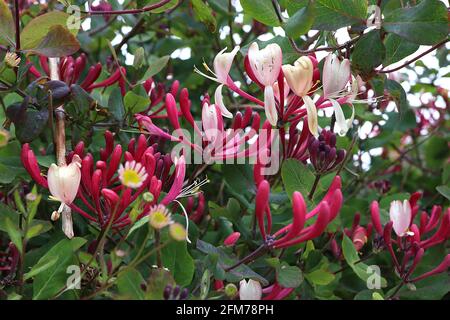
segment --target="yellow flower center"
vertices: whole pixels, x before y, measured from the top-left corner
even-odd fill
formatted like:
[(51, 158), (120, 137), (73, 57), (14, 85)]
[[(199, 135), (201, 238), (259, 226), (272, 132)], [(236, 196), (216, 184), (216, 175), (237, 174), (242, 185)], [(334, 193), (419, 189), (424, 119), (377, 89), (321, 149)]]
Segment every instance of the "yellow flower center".
[(134, 170), (130, 169), (126, 169), (123, 173), (123, 184), (127, 186), (131, 185), (135, 185), (142, 181), (138, 173)]

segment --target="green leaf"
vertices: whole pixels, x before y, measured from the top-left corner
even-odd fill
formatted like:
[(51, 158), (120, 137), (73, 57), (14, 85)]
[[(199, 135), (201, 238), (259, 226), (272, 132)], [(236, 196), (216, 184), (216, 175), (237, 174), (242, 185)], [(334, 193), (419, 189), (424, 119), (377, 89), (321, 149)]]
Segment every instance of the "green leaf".
[(299, 286), (303, 281), (303, 276), (301, 271), (298, 267), (294, 266), (281, 265), (279, 269), (277, 271), (277, 280), (280, 285), (285, 288), (295, 288)]
[(26, 51), (40, 55), (43, 55), (49, 57), (62, 57), (74, 54), (80, 49), (80, 45), (78, 41), (74, 35), (66, 28), (60, 25), (51, 26), (48, 33), (36, 47), (26, 50)]
[(206, 269), (202, 276), (200, 286), (200, 298), (201, 300), (205, 300), (207, 297), (209, 292), (211, 281), (211, 274), (209, 270), (207, 269)]
[(310, 30), (314, 22), (315, 16), (315, 7), (313, 2), (310, 2), (307, 6), (297, 11), (294, 15), (290, 17), (286, 23), (284, 28), (287, 35), (293, 38), (297, 38), (306, 33)]
[(121, 94), (120, 88), (114, 88), (109, 97), (108, 102), (108, 106), (110, 111), (113, 116), (117, 121), (122, 122), (124, 117), (125, 111), (125, 109), (122, 95)]
[(48, 221), (37, 220), (33, 220), (28, 228), (25, 238), (29, 240), (30, 239), (48, 231), (52, 228), (52, 224)]
[(149, 62), (149, 66), (150, 65), (142, 79), (147, 79), (157, 74), (164, 69), (164, 68), (167, 64), (170, 58), (171, 57), (167, 55), (162, 57), (153, 60)]
[(140, 285), (145, 283), (145, 282), (142, 276), (136, 269), (132, 268), (127, 268), (127, 271), (121, 272), (117, 279), (117, 285), (119, 294), (121, 299), (132, 300), (145, 300), (145, 294)]
[(10, 169), (12, 168), (1, 163), (0, 164), (0, 183), (3, 184), (9, 184), (15, 180), (16, 174), (13, 170)]
[(335, 275), (324, 269), (320, 268), (304, 275), (307, 280), (315, 285), (322, 286), (328, 285), (330, 283), (335, 279)]
[(449, 200), (450, 200), (450, 187), (443, 185), (439, 186), (437, 186), (436, 189), (438, 192)]
[(380, 30), (373, 30), (363, 35), (355, 45), (354, 51), (351, 56), (352, 62), (352, 66), (357, 69), (363, 74), (369, 74), (375, 68), (381, 64), (385, 55), (385, 50), (382, 40), (381, 42)]
[[(53, 11), (39, 16), (30, 21), (24, 28), (21, 33), (21, 43), (22, 49), (27, 50), (33, 49), (39, 46), (39, 45), (49, 32), (52, 26), (59, 25), (60, 27), (65, 26), (68, 20), (69, 16), (67, 13), (59, 11)], [(75, 36), (77, 35), (78, 31), (77, 29), (72, 29), (70, 32)]]
[[(373, 274), (367, 272), (369, 266), (362, 262), (359, 262), (360, 258), (355, 248), (353, 243), (348, 236), (344, 235), (342, 243), (342, 249), (345, 260), (355, 273), (358, 277), (366, 283), (369, 278)], [(381, 276), (381, 287), (386, 287), (387, 285), (386, 279)]]
[(226, 218), (232, 222), (238, 222), (241, 217), (241, 209), (239, 203), (236, 199), (232, 198), (230, 198), (227, 203), (227, 207), (222, 207), (211, 201), (208, 202), (209, 210), (210, 213), (213, 218), (217, 219), (221, 217), (225, 217)]
[[(365, 0), (315, 0), (316, 14), (314, 23), (312, 29), (325, 30), (335, 31), (335, 30), (343, 27), (357, 24), (358, 25), (365, 25), (368, 2)], [(307, 0), (287, 0), (285, 5), (287, 8), (290, 15), (294, 12), (306, 6), (309, 1)]]
[(145, 111), (148, 107), (150, 102), (149, 101), (148, 97), (145, 97), (137, 94), (132, 91), (128, 91), (124, 98), (124, 103), (125, 109), (129, 112), (133, 114), (135, 113), (139, 113)]
[(30, 142), (37, 138), (41, 132), (45, 129), (48, 119), (49, 115), (48, 114), (48, 110), (37, 111), (35, 110), (28, 110), (26, 113), (26, 118), (21, 122), (15, 124), (16, 128), (16, 136), (19, 141), (23, 143)]
[[(199, 251), (204, 253), (208, 255), (208, 257), (216, 257), (218, 266), (222, 270), (235, 264), (237, 259), (232, 258), (220, 248), (217, 248), (212, 245), (211, 244), (201, 240), (197, 240), (196, 247)], [(227, 281), (234, 282), (239, 281), (243, 279), (253, 279), (258, 281), (264, 286), (268, 285), (268, 281), (250, 268), (244, 264), (241, 265), (226, 273), (226, 277)]]
[(46, 270), (51, 267), (58, 261), (58, 257), (54, 257), (47, 260), (43, 260), (36, 264), (29, 272), (24, 275), (24, 280), (30, 279), (37, 275), (38, 274)]
[(172, 273), (177, 284), (181, 286), (186, 286), (190, 284), (192, 280), (194, 273), (194, 260), (189, 254), (187, 250), (187, 243), (184, 241), (179, 242), (177, 241), (170, 243), (161, 250), (162, 254), (162, 259), (164, 267), (168, 268)]
[(20, 252), (22, 253), (23, 250), (22, 245), (22, 236), (21, 231), (19, 228), (10, 218), (6, 217), (5, 222), (4, 220), (6, 230), (11, 240)]
[(15, 44), (15, 26), (13, 18), (10, 10), (5, 0), (0, 0), (0, 44), (7, 45), (7, 46)]
[(271, 0), (242, 0), (240, 1), (242, 8), (243, 6), (244, 13), (249, 15), (258, 21), (269, 26), (275, 27), (280, 25), (276, 12)]
[(409, 41), (419, 44), (428, 45), (432, 45), (448, 36), (448, 18), (446, 5), (442, 1), (434, 0), (424, 0), (414, 7), (396, 9), (386, 15), (383, 24), (383, 28), (388, 32), (394, 33), (404, 38)]
[[(294, 191), (299, 191), (303, 196), (308, 195), (311, 189), (315, 179), (315, 176), (311, 170), (305, 165), (295, 159), (288, 159), (284, 161), (281, 170), (281, 174), (285, 188), (289, 197), (291, 198)], [(316, 195), (323, 191), (323, 188), (319, 181), (318, 186), (316, 190)]]
[(448, 139), (442, 137), (436, 136), (432, 136), (425, 145), (425, 158), (427, 165), (431, 168), (440, 168), (443, 164), (446, 159), (450, 156), (450, 150), (448, 147)]
[(86, 240), (79, 238), (73, 238), (72, 240), (64, 239), (60, 241), (54, 246), (41, 258), (39, 260), (37, 265), (43, 266), (56, 258), (57, 262), (46, 268), (45, 272), (41, 272), (36, 275), (33, 284), (33, 299), (35, 300), (51, 298), (63, 289), (69, 276), (67, 272), (67, 268), (72, 265), (78, 265), (77, 259), (74, 252), (86, 242)]
[(211, 32), (215, 32), (216, 31), (217, 23), (212, 11), (208, 5), (201, 0), (192, 0), (191, 2), (195, 15), (196, 19), (205, 24)]
[(419, 48), (419, 45), (406, 41), (402, 38), (394, 34), (388, 34), (384, 41), (384, 45), (386, 49), (386, 54), (384, 59), (382, 63), (384, 66), (388, 66), (396, 62), (397, 62), (413, 53)]

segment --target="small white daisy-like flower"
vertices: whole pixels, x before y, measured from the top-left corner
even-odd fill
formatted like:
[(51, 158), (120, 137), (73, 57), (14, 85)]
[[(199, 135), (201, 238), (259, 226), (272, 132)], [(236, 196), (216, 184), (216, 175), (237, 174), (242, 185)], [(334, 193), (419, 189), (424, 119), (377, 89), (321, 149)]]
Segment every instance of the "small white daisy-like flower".
[(126, 161), (124, 167), (121, 163), (119, 170), (118, 169), (119, 178), (121, 182), (124, 186), (129, 187), (135, 189), (141, 187), (143, 183), (144, 183), (148, 176), (144, 167), (142, 164), (137, 162), (135, 160), (131, 161)]
[(15, 53), (13, 52), (7, 52), (4, 59), (5, 62), (8, 67), (13, 68), (18, 67), (21, 61), (20, 57)]
[(155, 229), (159, 230), (171, 224), (172, 224), (171, 215), (171, 214), (167, 208), (163, 205), (159, 204), (159, 205), (154, 206), (150, 209), (149, 216), (149, 222), (151, 226)]

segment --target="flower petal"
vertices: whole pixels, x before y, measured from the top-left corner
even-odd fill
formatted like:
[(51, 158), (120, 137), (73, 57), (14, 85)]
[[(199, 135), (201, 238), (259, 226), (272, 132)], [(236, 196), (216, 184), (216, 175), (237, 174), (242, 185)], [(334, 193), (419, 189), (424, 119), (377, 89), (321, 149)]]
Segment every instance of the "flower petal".
[(233, 116), (233, 114), (228, 110), (224, 104), (223, 100), (222, 89), (224, 85), (222, 84), (221, 84), (216, 88), (215, 93), (215, 103), (219, 108), (221, 111), (221, 113), (224, 117), (228, 118), (232, 118)]
[(266, 116), (272, 126), (276, 126), (277, 124), (278, 118), (278, 114), (276, 109), (274, 93), (273, 88), (272, 86), (266, 86), (264, 90), (264, 105)]
[(319, 136), (318, 131), (318, 124), (317, 109), (313, 100), (307, 95), (302, 98), (306, 107), (307, 113), (308, 126), (311, 133), (313, 136), (318, 137)]

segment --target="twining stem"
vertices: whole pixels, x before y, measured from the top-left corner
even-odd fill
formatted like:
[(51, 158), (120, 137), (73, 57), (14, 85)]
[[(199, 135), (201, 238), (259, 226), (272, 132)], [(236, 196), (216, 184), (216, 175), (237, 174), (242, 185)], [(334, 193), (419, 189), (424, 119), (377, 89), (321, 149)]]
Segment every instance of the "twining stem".
[[(15, 0), (14, 2), (15, 26), (15, 50), (17, 55), (20, 56), (21, 43), (20, 32), (20, 11), (19, 0)], [(18, 67), (14, 68), (17, 76), (18, 68)]]
[(314, 182), (311, 190), (309, 194), (308, 195), (308, 199), (311, 200), (312, 200), (314, 194), (316, 190), (321, 177), (321, 174), (316, 174)]
[(157, 248), (156, 253), (157, 264), (158, 268), (162, 268), (163, 266), (162, 262), (161, 251), (158, 249), (160, 245), (161, 239), (160, 235), (160, 231), (155, 229), (154, 233), (155, 235), (155, 247)]
[(147, 12), (152, 10), (157, 9), (165, 5), (171, 1), (172, 0), (161, 0), (160, 2), (141, 8), (136, 9), (118, 10), (92, 11), (94, 10), (85, 11), (81, 11), (81, 13), (86, 14), (90, 16), (95, 15), (116, 15), (131, 14), (135, 14)]
[(388, 70), (386, 70), (382, 69), (377, 72), (379, 73), (389, 73), (400, 70), (401, 69), (415, 61), (430, 53), (435, 50), (449, 41), (450, 41), (450, 39), (447, 38), (443, 40), (417, 56), (407, 61), (401, 65), (395, 68)]
[(269, 250), (269, 246), (268, 245), (264, 243), (254, 251), (242, 259), (237, 262), (233, 265), (225, 269), (226, 272), (228, 272), (236, 268), (241, 265), (254, 260), (259, 257), (265, 253)]

